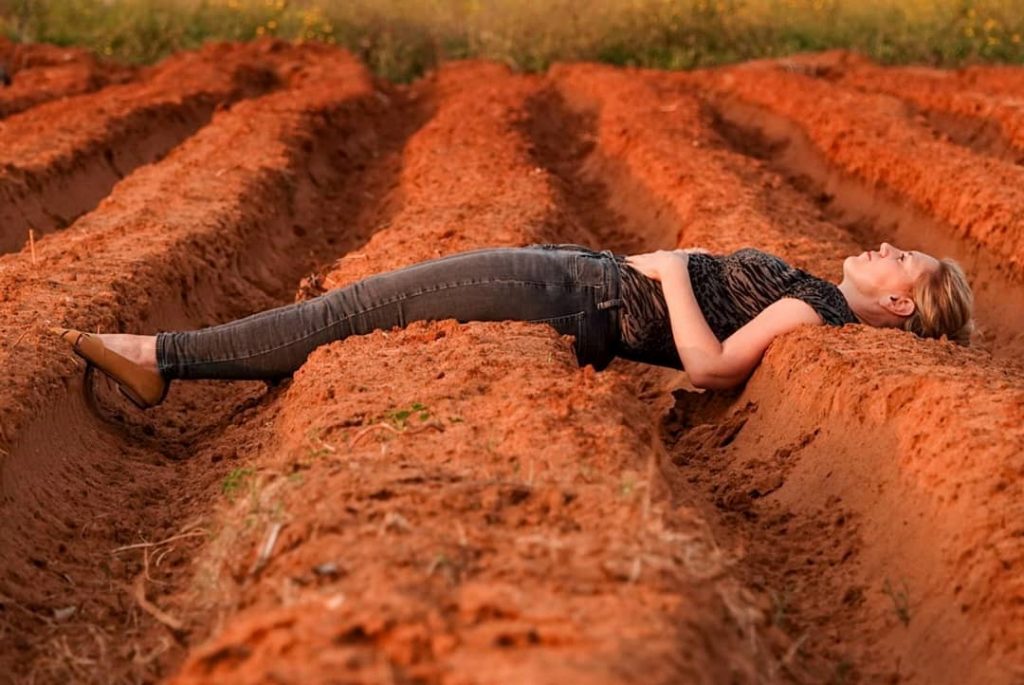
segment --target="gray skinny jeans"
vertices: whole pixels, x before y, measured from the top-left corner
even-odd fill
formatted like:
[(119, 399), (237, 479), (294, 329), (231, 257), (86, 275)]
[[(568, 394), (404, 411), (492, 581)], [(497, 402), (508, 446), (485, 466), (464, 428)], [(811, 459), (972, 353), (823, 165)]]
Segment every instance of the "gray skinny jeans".
[(619, 339), (619, 272), (610, 250), (598, 251), (576, 244), (535, 244), (524, 247), (503, 247), (476, 249), (433, 259), (388, 272), (379, 273), (315, 298), (265, 311), (238, 320), (193, 331), (160, 332), (157, 336), (157, 366), (165, 379), (254, 379), (277, 380), (293, 374), (316, 347), (351, 336), (406, 326), (410, 321), (455, 319), (460, 322), (512, 320), (550, 324), (557, 332), (575, 336), (574, 350), (580, 365), (590, 364), (601, 371), (614, 359)]

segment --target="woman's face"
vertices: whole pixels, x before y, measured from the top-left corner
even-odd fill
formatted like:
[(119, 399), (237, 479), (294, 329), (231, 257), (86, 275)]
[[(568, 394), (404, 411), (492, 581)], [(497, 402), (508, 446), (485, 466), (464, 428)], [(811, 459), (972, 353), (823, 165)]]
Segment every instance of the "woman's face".
[(844, 278), (851, 280), (859, 291), (865, 295), (874, 298), (890, 295), (909, 295), (912, 291), (914, 284), (921, 278), (939, 268), (939, 261), (926, 253), (913, 250), (901, 250), (890, 244), (883, 242), (877, 251), (866, 251), (858, 255), (849, 257), (844, 260)]

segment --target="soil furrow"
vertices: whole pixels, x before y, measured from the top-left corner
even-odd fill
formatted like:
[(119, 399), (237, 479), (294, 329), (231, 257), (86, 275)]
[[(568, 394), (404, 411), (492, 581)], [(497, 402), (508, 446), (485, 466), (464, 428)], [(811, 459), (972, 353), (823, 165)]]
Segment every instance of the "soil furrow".
[(137, 74), (135, 68), (98, 60), (86, 50), (75, 48), (64, 48), (43, 44), (14, 44), (0, 37), (0, 72), (5, 72), (11, 83), (6, 87), (0, 82), (0, 119), (17, 113), (48, 101), (94, 91), (108, 85), (130, 81)]
[[(437, 88), (447, 104), (410, 143), (401, 177), (405, 207), (384, 230), (376, 232), (366, 247), (365, 256), (347, 255), (325, 271), (323, 289), (339, 287), (370, 274), (396, 268), (446, 254), (495, 245), (520, 245), (532, 242), (586, 242), (589, 238), (557, 212), (549, 182), (540, 168), (527, 167), (529, 140), (509, 135), (503, 127), (513, 127), (526, 116), (514, 104), (536, 90), (532, 81), (514, 79), (498, 65), (469, 62), (449, 66), (439, 74)], [(498, 96), (487, 83), (488, 78), (500, 79), (510, 91), (506, 100)], [(458, 179), (463, 192), (450, 198), (452, 179)], [(485, 233), (475, 230), (476, 225), (494, 226), (497, 233)], [(472, 105), (473, 97), (486, 97), (485, 105)], [(516, 160), (515, 173), (508, 172), (509, 158)], [(464, 121), (470, 111), (479, 121)]]
[(1014, 101), (982, 93), (966, 91), (961, 79), (949, 72), (937, 70), (884, 68), (871, 65), (859, 65), (844, 71), (840, 76), (831, 80), (843, 86), (854, 88), (870, 93), (880, 93), (898, 98), (909, 104), (908, 119), (932, 128), (940, 139), (946, 139), (980, 154), (1020, 165), (1024, 160), (1024, 113)]
[(215, 110), (243, 98), (259, 95), (278, 86), (290, 68), (294, 68), (302, 53), (284, 44), (267, 42), (244, 46), (212, 45), (199, 52), (174, 55), (135, 82), (112, 86), (98, 92), (51, 102), (0, 122), (0, 253), (20, 250), (26, 246), (31, 228), (37, 239), (41, 234), (70, 225), (78, 216), (94, 208), (116, 183), (140, 166), (156, 161), (210, 120)]
[(1021, 90), (1012, 83), (1018, 76), (1015, 69), (991, 71), (989, 81), (998, 82), (997, 73), (1010, 82), (1004, 90), (988, 89), (974, 85), (978, 78), (973, 69), (953, 71), (921, 67), (882, 67), (855, 53), (838, 50), (760, 62), (765, 66), (812, 76), (869, 93), (879, 93), (898, 98), (908, 105), (907, 118), (923, 126), (931, 128), (938, 139), (950, 141), (981, 154), (1017, 164), (1024, 162), (1024, 120), (1015, 99)]
[(883, 236), (899, 244), (912, 244), (931, 253), (956, 257), (967, 271), (976, 294), (981, 343), (1001, 358), (1014, 359), (1024, 347), (1024, 214), (1024, 168), (978, 155), (957, 146), (935, 140), (929, 132), (907, 120), (905, 107), (894, 98), (849, 90), (803, 75), (760, 66), (701, 73), (693, 77), (710, 92), (714, 108), (724, 121), (754, 139), (772, 143), (772, 162), (788, 174), (804, 178), (820, 195), (830, 217), (854, 230)]
[[(185, 604), (218, 604), (224, 627), (194, 653), (174, 682), (265, 682), (270, 676), (309, 683), (338, 678), (350, 682), (689, 682), (754, 681), (745, 633), (751, 608), (723, 574), (727, 564), (700, 521), (687, 510), (673, 510), (659, 498), (658, 447), (647, 410), (612, 376), (578, 368), (568, 342), (545, 325), (444, 321), (352, 338), (323, 347), (312, 355), (282, 399), (275, 441), (252, 458), (244, 498), (227, 504), (217, 518), (220, 533), (201, 558), (197, 578), (231, 578), (230, 589), (196, 583)], [(387, 268), (477, 246), (592, 239), (563, 214), (550, 175), (535, 164), (523, 127), (540, 84), (494, 65), (470, 63), (446, 67), (437, 75), (438, 113), (409, 143), (402, 174), (403, 209), (359, 251), (339, 262), (324, 281), (335, 287)], [(278, 530), (272, 556), (261, 566), (259, 549)]]
[[(717, 537), (726, 548), (744, 550), (735, 571), (768, 603), (767, 621), (759, 626), (767, 642), (788, 655), (785, 677), (799, 682), (903, 680), (914, 682), (1010, 682), (1018, 665), (1019, 587), (1003, 570), (1018, 565), (1023, 547), (1003, 521), (1019, 508), (1019, 485), (989, 467), (998, 462), (1013, 472), (1024, 448), (1024, 382), (980, 353), (961, 350), (948, 343), (918, 341), (909, 335), (853, 326), (841, 330), (809, 329), (776, 340), (746, 388), (736, 394), (675, 392), (678, 404), (665, 415), (664, 434), (673, 463), (665, 466), (678, 498), (690, 502), (694, 487), (707, 494)], [(714, 116), (678, 78), (573, 66), (553, 71), (559, 90), (574, 109), (596, 117), (595, 148), (582, 167), (603, 173), (614, 204), (627, 207), (642, 197), (644, 212), (623, 212), (633, 227), (659, 217), (649, 232), (669, 236), (678, 231), (677, 245), (708, 244), (723, 248), (754, 244), (821, 274), (833, 277), (838, 258), (850, 254), (851, 236), (831, 223), (807, 195), (758, 159), (743, 156), (717, 134)]]
[(1024, 90), (1024, 73), (1019, 66), (1005, 65), (974, 65), (953, 71), (963, 88), (1013, 99), (1020, 98)]
[[(827, 278), (840, 277), (837, 259), (860, 250), (854, 236), (826, 220), (801, 194), (785, 191), (785, 179), (743, 155), (736, 154), (715, 131), (698, 92), (670, 81), (659, 85), (656, 73), (646, 80), (641, 75), (595, 67), (558, 67), (552, 70), (551, 78), (569, 108), (580, 115), (596, 117), (591, 152), (581, 164), (583, 175), (598, 179), (608, 190), (610, 207), (631, 226), (629, 232), (649, 238), (651, 247), (671, 248), (699, 245), (726, 252), (756, 244), (775, 247), (795, 265)], [(634, 122), (639, 115), (651, 127), (650, 133)], [(602, 92), (608, 83), (615, 84), (612, 94)], [(634, 95), (643, 105), (629, 101)]]
[(43, 331), (47, 325), (136, 332), (198, 327), (291, 301), (296, 281), (322, 258), (321, 251), (347, 251), (373, 230), (363, 210), (391, 185), (403, 142), (423, 117), (422, 108), (399, 91), (388, 95), (376, 89), (364, 68), (342, 52), (310, 47), (288, 90), (241, 103), (221, 114), (159, 163), (136, 171), (97, 209), (68, 229), (38, 242), (35, 264), (24, 255), (4, 256), (0, 282), (2, 321), (0, 361), (8, 371), (0, 398), (3, 438), (0, 480), (4, 526), (0, 531), (1, 621), (14, 647), (2, 655), (4, 670), (25, 678), (105, 682), (149, 680), (180, 659), (183, 635), (157, 624), (137, 600), (138, 587), (155, 602), (175, 590), (188, 568), (189, 550), (210, 534), (197, 524), (210, 496), (236, 458), (262, 442), (264, 383), (195, 383), (172, 390), (164, 406), (142, 415), (100, 382), (92, 409), (83, 390), (79, 362)]
[(779, 623), (806, 636), (808, 647), (823, 646), (827, 662), (807, 670), (810, 683), (846, 674), (863, 680), (932, 683), (1014, 683), (1021, 670), (1019, 584), (1009, 570), (1021, 564), (1022, 548), (1014, 521), (1020, 514), (1020, 484), (1006, 476), (1022, 467), (1024, 395), (1019, 379), (1006, 377), (979, 357), (925, 349), (911, 339), (892, 340), (877, 330), (863, 329), (832, 339), (816, 331), (799, 333), (775, 343), (741, 396), (728, 403), (708, 397), (683, 397), (665, 427), (679, 441), (673, 451), (680, 478), (705, 484), (719, 508), (774, 546), (752, 545), (748, 563), (761, 575)]

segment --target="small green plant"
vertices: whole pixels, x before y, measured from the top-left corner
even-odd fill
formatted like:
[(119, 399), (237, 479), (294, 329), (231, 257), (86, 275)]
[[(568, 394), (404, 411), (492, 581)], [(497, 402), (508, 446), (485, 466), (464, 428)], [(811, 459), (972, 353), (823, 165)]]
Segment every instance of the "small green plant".
[(909, 625), (911, 617), (909, 595), (909, 587), (905, 581), (901, 581), (900, 587), (894, 587), (888, 578), (884, 582), (883, 589), (883, 593), (890, 597), (893, 603), (894, 609), (899, 619), (905, 626)]
[(236, 496), (242, 488), (249, 477), (255, 472), (250, 468), (241, 467), (243, 468), (235, 468), (226, 475), (222, 483), (222, 493), (226, 495), (230, 501), (234, 501)]
[(425, 421), (430, 415), (429, 409), (424, 405), (418, 402), (414, 402), (408, 409), (398, 409), (387, 412), (386, 417), (398, 430), (404, 430), (407, 426), (407, 422), (413, 414), (417, 415), (420, 421)]

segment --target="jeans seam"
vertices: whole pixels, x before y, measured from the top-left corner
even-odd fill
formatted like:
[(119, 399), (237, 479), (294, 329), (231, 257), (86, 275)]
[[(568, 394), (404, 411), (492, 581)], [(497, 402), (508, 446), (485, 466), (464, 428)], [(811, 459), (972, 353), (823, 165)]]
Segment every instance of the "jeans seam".
[[(549, 283), (515, 280), (489, 279), (482, 281), (477, 280), (443, 285), (432, 289), (421, 290), (411, 294), (405, 293), (356, 312), (349, 314), (298, 338), (292, 340), (288, 342), (242, 356), (235, 356), (195, 362), (186, 361), (177, 363), (177, 368), (191, 368), (200, 367), (204, 365), (219, 364), (229, 361), (243, 361), (267, 354), (315, 336), (331, 327), (348, 320), (356, 316), (374, 311), (390, 304), (421, 294), (470, 285), (476, 285), (482, 283), (508, 283), (543, 286), (560, 285), (559, 283)], [(556, 319), (563, 317), (551, 317)]]

